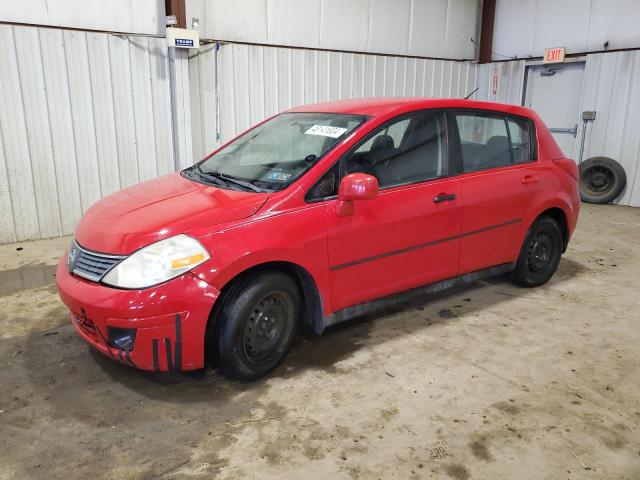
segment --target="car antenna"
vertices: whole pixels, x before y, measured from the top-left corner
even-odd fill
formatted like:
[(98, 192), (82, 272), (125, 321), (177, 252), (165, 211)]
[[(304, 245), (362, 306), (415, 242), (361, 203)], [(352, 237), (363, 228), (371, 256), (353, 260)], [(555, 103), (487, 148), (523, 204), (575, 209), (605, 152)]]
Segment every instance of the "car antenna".
[(465, 97), (464, 98), (465, 100), (468, 99), (478, 91), (480, 87), (478, 87), (470, 93)]

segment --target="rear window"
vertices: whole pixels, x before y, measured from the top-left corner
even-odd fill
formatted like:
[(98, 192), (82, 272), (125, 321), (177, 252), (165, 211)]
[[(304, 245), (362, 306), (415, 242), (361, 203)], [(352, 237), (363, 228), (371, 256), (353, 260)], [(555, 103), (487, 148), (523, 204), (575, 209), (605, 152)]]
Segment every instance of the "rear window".
[(470, 172), (522, 163), (531, 161), (531, 141), (530, 122), (524, 118), (478, 113), (464, 113), (456, 114), (456, 121), (459, 133), (463, 165), (463, 171)]

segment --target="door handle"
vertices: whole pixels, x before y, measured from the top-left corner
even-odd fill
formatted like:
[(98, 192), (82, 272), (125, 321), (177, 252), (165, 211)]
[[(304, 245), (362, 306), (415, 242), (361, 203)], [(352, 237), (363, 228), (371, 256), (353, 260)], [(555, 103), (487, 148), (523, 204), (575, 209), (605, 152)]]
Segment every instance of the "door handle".
[(441, 193), (439, 194), (433, 198), (433, 202), (436, 203), (440, 203), (448, 201), (452, 201), (456, 199), (456, 194), (451, 194)]
[(525, 175), (522, 180), (522, 184), (530, 184), (538, 182), (538, 180), (535, 176), (529, 175)]
[(575, 138), (577, 135), (578, 126), (576, 123), (573, 128), (549, 128), (548, 130), (552, 133), (567, 133), (572, 134)]

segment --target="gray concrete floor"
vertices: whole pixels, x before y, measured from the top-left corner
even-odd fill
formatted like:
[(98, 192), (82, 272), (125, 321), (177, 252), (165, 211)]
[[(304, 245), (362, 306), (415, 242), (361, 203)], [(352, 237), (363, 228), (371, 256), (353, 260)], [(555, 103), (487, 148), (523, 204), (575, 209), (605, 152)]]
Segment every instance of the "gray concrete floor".
[(162, 376), (133, 370), (97, 355), (73, 332), (54, 286), (53, 267), (69, 238), (0, 246), (0, 478), (84, 479), (89, 478), (292, 478), (373, 479), (377, 478), (502, 479), (640, 479), (640, 209), (611, 206), (584, 206), (579, 227), (555, 277), (544, 288), (521, 290), (502, 277), (338, 328), (321, 337), (299, 338), (286, 363), (267, 379), (251, 384), (233, 383), (212, 372)]

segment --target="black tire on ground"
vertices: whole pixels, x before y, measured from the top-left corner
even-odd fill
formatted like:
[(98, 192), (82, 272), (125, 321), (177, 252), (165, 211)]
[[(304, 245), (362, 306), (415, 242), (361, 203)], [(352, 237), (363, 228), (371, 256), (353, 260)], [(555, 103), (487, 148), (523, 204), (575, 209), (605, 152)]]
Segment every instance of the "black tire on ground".
[(532, 225), (526, 235), (514, 271), (514, 278), (517, 284), (524, 287), (530, 288), (539, 286), (547, 282), (554, 274), (559, 264), (563, 246), (563, 233), (561, 227), (555, 219), (547, 216), (540, 216)]
[(300, 314), (300, 292), (293, 279), (281, 272), (265, 272), (251, 278), (227, 299), (218, 319), (221, 323), (218, 331), (216, 359), (226, 375), (244, 381), (255, 380), (269, 373), (279, 365), (286, 356), (294, 338)]
[(612, 159), (607, 157), (592, 157), (583, 162), (579, 166), (580, 179), (579, 183), (581, 200), (587, 203), (600, 204), (605, 204), (610, 202), (617, 198), (623, 190), (626, 184), (626, 174), (623, 167), (619, 163)]

